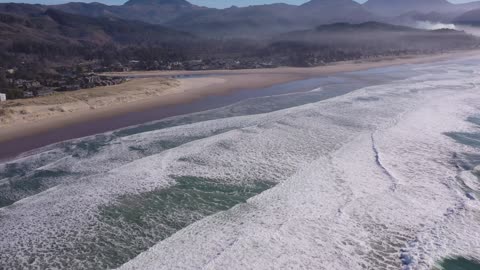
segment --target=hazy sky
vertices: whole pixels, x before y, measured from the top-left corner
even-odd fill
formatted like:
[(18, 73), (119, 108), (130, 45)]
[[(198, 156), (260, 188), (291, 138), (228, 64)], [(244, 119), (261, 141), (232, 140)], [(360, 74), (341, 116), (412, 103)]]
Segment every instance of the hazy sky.
[[(190, 0), (190, 2), (198, 5), (205, 6), (221, 8), (232, 6), (232, 5), (243, 6), (262, 4), (282, 2), (292, 4), (299, 4), (309, 1), (307, 0)], [(92, 2), (94, 1), (109, 4), (115, 5), (119, 5), (123, 4), (127, 0), (0, 0), (0, 3), (9, 2), (37, 3), (48, 4), (56, 4), (68, 2)], [(474, 0), (450, 0), (450, 2), (455, 3), (459, 3), (470, 2)], [(360, 2), (364, 2), (367, 0), (354, 0)]]

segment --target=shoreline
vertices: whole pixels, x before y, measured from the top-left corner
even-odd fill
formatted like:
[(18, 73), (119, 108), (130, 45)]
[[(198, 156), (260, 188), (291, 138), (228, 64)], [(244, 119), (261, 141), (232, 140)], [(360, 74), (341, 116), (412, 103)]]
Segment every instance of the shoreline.
[(284, 67), (270, 68), (248, 69), (216, 70), (197, 70), (191, 71), (187, 70), (155, 71), (140, 71), (118, 72), (109, 72), (101, 73), (101, 75), (110, 76), (127, 77), (134, 78), (155, 77), (159, 76), (164, 77), (180, 76), (199, 75), (206, 75), (213, 74), (214, 76), (227, 75), (248, 75), (252, 74), (273, 75), (287, 74), (311, 77), (341, 72), (351, 72), (383, 67), (408, 64), (420, 64), (441, 61), (449, 60), (455, 57), (466, 57), (480, 54), (480, 49), (474, 49), (476, 50), (460, 51), (421, 55), (406, 55), (395, 57), (383, 57), (368, 59), (334, 62), (322, 66), (308, 67)]
[[(181, 79), (175, 80), (176, 85), (166, 89), (157, 95), (152, 95), (145, 98), (129, 102), (120, 102), (102, 107), (81, 109), (76, 112), (61, 112), (63, 111), (52, 112), (48, 118), (37, 119), (34, 117), (28, 120), (22, 119), (5, 124), (0, 124), (0, 143), (4, 143), (20, 137), (29, 136), (54, 129), (66, 126), (90, 121), (96, 119), (108, 118), (113, 116), (137, 112), (152, 108), (187, 104), (192, 102), (209, 96), (224, 95), (234, 91), (242, 89), (261, 88), (284, 83), (304, 79), (300, 76), (270, 76), (266, 79), (262, 76), (249, 75), (249, 80), (245, 81), (244, 76), (234, 75), (223, 75), (220, 77), (208, 77)], [(143, 87), (142, 79), (132, 79), (130, 84), (139, 84), (139, 88)], [(125, 87), (123, 85), (116, 85), (111, 88)], [(93, 88), (86, 91), (95, 91), (97, 88)], [(157, 83), (161, 83), (162, 78)], [(23, 106), (17, 110), (22, 110)]]
[[(448, 60), (457, 57), (466, 57), (480, 54), (479, 50), (448, 53), (436, 55), (385, 59), (377, 61), (364, 61), (360, 63), (355, 61), (335, 63), (331, 65), (308, 68), (293, 68), (289, 67), (270, 69), (203, 71), (168, 71), (111, 73), (107, 75), (116, 76), (142, 76), (142, 79), (132, 79), (127, 86), (144, 87), (145, 80), (152, 84), (156, 82), (153, 78), (146, 79), (145, 77), (155, 77), (157, 81), (166, 80), (164, 76), (193, 75), (213, 75), (206, 77), (183, 78), (175, 80), (176, 82), (155, 94), (129, 102), (113, 102), (102, 107), (96, 108), (90, 107), (73, 112), (58, 111), (47, 117), (23, 122), (18, 121), (0, 125), (0, 150), (3, 146), (10, 146), (6, 153), (0, 153), (0, 161), (13, 157), (40, 147), (70, 139), (92, 135), (113, 130), (131, 125), (128, 120), (123, 127), (121, 123), (109, 123), (129, 118), (129, 114), (146, 114), (150, 109), (153, 113), (156, 108), (170, 109), (171, 113), (159, 114), (157, 119), (146, 119), (153, 117), (148, 115), (143, 123), (152, 121), (176, 115), (175, 107), (179, 105), (186, 106), (195, 102), (209, 97), (224, 96), (238, 90), (246, 90), (251, 91), (280, 84), (333, 74), (337, 73), (358, 71), (384, 67), (408, 64), (418, 64)], [(75, 127), (66, 136), (57, 136), (51, 131), (68, 130), (69, 127)], [(37, 136), (42, 136), (50, 138), (44, 143), (29, 142)], [(88, 125), (96, 121), (105, 125), (101, 128), (93, 128)], [(112, 89), (127, 88), (124, 83), (116, 86), (111, 86)], [(99, 90), (94, 88), (80, 91), (89, 92)], [(27, 144), (23, 148), (15, 146), (23, 143)], [(129, 95), (128, 89), (123, 95)], [(199, 106), (199, 110), (205, 109)], [(133, 124), (141, 124), (137, 121)]]

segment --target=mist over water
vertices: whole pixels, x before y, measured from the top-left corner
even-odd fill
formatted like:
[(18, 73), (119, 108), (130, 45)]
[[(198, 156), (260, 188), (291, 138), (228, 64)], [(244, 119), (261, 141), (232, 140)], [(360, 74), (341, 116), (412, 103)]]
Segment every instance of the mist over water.
[(480, 111), (479, 58), (431, 64), (394, 67), (345, 74), (288, 85), (269, 96), (253, 97), (222, 108), (168, 119), (53, 145), (0, 165), (0, 264), (7, 269), (31, 268), (93, 269), (123, 267), (122, 269), (244, 269), (248, 268), (381, 269), (430, 269), (446, 258), (480, 258), (480, 232), (478, 118)]
[(416, 28), (430, 30), (449, 29), (456, 30), (457, 28), (455, 24), (448, 24), (435, 22), (425, 21), (418, 21), (416, 24)]
[(476, 26), (462, 24), (444, 23), (425, 21), (419, 21), (413, 26), (416, 28), (428, 30), (436, 30), (447, 29), (452, 30), (463, 31), (468, 34), (475, 36), (480, 36), (480, 28)]

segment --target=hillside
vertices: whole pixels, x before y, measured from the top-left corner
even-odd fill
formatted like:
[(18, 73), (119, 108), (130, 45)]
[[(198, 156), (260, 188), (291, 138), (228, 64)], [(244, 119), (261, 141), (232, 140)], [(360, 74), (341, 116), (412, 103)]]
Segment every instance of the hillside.
[[(0, 13), (0, 69), (13, 68), (25, 71), (21, 77), (35, 77), (37, 73), (51, 72), (51, 68), (64, 66), (69, 68), (86, 61), (100, 61), (109, 65), (123, 59), (135, 59), (142, 56), (146, 58), (150, 57), (144, 48), (155, 48), (157, 56), (167, 59), (171, 57), (178, 59), (176, 55), (184, 49), (185, 45), (193, 42), (198, 39), (191, 34), (167, 28), (163, 26), (149, 24), (142, 22), (103, 17), (95, 18), (71, 14), (48, 8), (44, 13), (24, 16)], [(120, 53), (121, 49), (126, 51)]]
[(374, 19), (376, 17), (371, 13), (362, 5), (352, 0), (311, 0), (311, 1), (301, 5), (296, 12), (295, 16), (308, 22), (315, 25), (327, 23), (342, 22), (347, 22), (354, 23), (363, 22)]
[(136, 22), (119, 19), (102, 17), (96, 18), (89, 17), (71, 14), (52, 9), (49, 9), (42, 13), (29, 16), (20, 16), (3, 13), (0, 13), (0, 34), (1, 40), (5, 43), (16, 43), (20, 42), (25, 43), (29, 42), (33, 44), (40, 42), (51, 44), (59, 44), (59, 40), (63, 43), (70, 44), (84, 45), (88, 44), (97, 45), (104, 45), (109, 43), (113, 43), (121, 45), (134, 45), (153, 44), (194, 38), (191, 34), (170, 29), (162, 26), (149, 24), (141, 22)]
[(55, 6), (54, 8), (67, 12), (86, 16), (97, 17), (101, 16), (116, 17), (129, 20), (137, 20), (154, 24), (163, 24), (180, 16), (187, 13), (204, 10), (208, 8), (199, 7), (191, 4), (187, 1), (183, 0), (131, 0), (120, 6), (111, 6), (95, 3), (69, 3)]
[(179, 29), (192, 31), (203, 35), (214, 36), (236, 36), (249, 37), (261, 35), (271, 35), (294, 30), (309, 28), (322, 24), (337, 22), (346, 22), (357, 23), (375, 19), (375, 16), (369, 12), (361, 5), (351, 0), (313, 0), (300, 6), (289, 5), (285, 4), (274, 4), (244, 7), (244, 8), (233, 7), (221, 10), (217, 9), (209, 9), (187, 13), (180, 16), (166, 23), (170, 27)]
[(352, 0), (312, 0), (298, 6), (279, 3), (244, 7), (232, 7), (224, 9), (219, 9), (203, 7), (192, 4), (186, 0), (130, 0), (122, 5), (107, 5), (99, 3), (87, 3), (75, 2), (52, 6), (19, 4), (0, 4), (0, 12), (16, 15), (25, 16), (44, 13), (48, 9), (55, 9), (68, 13), (97, 18), (104, 17), (115, 19), (132, 20), (141, 21), (152, 24), (156, 24), (210, 38), (236, 38), (269, 37), (282, 33), (311, 28), (320, 25), (340, 22), (359, 23), (370, 21), (378, 21), (410, 25), (414, 25), (416, 21), (449, 22), (463, 13), (480, 8), (480, 1), (460, 4), (453, 4), (445, 0), (369, 0), (362, 5)]
[(455, 18), (453, 21), (458, 24), (462, 24), (476, 26), (480, 26), (480, 9), (476, 9), (467, 12)]
[(194, 11), (183, 14), (165, 24), (170, 27), (178, 29), (191, 31), (200, 35), (212, 37), (237, 36), (249, 36), (287, 30), (295, 28), (295, 24), (290, 17), (291, 11), (296, 7), (284, 4), (268, 5), (242, 8), (232, 7), (224, 10), (212, 9), (207, 9), (199, 11)]
[(113, 6), (97, 3), (86, 3), (74, 2), (55, 6), (15, 4), (0, 4), (0, 12), (25, 16), (44, 13), (48, 9), (55, 9), (68, 13), (97, 18), (105, 18), (142, 21), (146, 23), (162, 25), (171, 28), (196, 34), (203, 37), (220, 39), (227, 38), (264, 38), (287, 32), (312, 28), (319, 25), (341, 22), (358, 23), (373, 21), (413, 25), (418, 21), (444, 22), (448, 23), (463, 13), (476, 8), (480, 8), (480, 2), (475, 2), (460, 4), (453, 4), (445, 0), (369, 0), (363, 5), (351, 0), (312, 0), (301, 5), (276, 4), (256, 5), (245, 7), (232, 7), (224, 9), (207, 8), (192, 4), (186, 0), (129, 0), (125, 4)]
[(136, 20), (154, 24), (159, 24), (185, 31), (191, 32), (212, 37), (251, 37), (257, 35), (269, 35), (289, 31), (310, 28), (320, 24), (339, 22), (347, 22), (356, 23), (377, 19), (374, 15), (369, 12), (361, 5), (351, 0), (313, 0), (300, 6), (281, 4), (259, 5), (241, 8), (235, 7), (224, 9), (205, 8), (194, 5), (185, 0), (131, 0), (120, 6), (110, 6), (98, 3), (70, 3), (52, 6), (8, 4), (0, 4), (0, 12), (13, 13), (24, 16), (34, 14), (40, 14), (48, 9), (54, 9), (69, 13), (91, 17), (104, 17), (131, 20)]
[(358, 24), (344, 23), (338, 23), (318, 26), (315, 31), (320, 33), (323, 32), (327, 32), (344, 33), (348, 32), (361, 33), (368, 32), (372, 33), (381, 31), (384, 32), (401, 32), (399, 31), (408, 32), (417, 32), (421, 30), (413, 28), (402, 26), (394, 25), (383, 23), (371, 21), (367, 22)]
[(419, 21), (451, 23), (457, 17), (466, 12), (480, 8), (480, 1), (475, 1), (464, 3), (453, 3), (446, 0), (369, 0), (363, 5), (366, 9), (373, 13), (383, 17), (383, 21), (400, 24), (413, 25)]
[(279, 35), (272, 39), (267, 52), (278, 57), (285, 55), (291, 55), (290, 62), (295, 62), (294, 58), (298, 59), (298, 65), (317, 65), (322, 63), (348, 59), (359, 59), (372, 58), (380, 56), (396, 56), (410, 54), (425, 54), (456, 49), (468, 49), (478, 46), (479, 39), (460, 31), (429, 31), (375, 22), (368, 22), (359, 24), (339, 23), (319, 26), (315, 29), (291, 32)]
[(404, 13), (411, 12), (418, 12), (427, 13), (436, 11), (437, 12), (447, 12), (455, 6), (446, 0), (368, 0), (364, 5), (367, 9), (375, 13), (380, 14), (386, 16), (395, 16), (400, 15)]

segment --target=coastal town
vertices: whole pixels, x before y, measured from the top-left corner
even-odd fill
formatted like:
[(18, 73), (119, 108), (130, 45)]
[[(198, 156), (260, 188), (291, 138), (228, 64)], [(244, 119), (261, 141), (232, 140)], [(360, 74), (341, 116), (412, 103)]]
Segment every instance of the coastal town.
[(74, 91), (74, 90), (94, 88), (93, 87), (114, 85), (122, 83), (126, 81), (126, 79), (121, 77), (114, 77), (99, 75), (93, 72), (79, 73), (66, 73), (59, 75), (46, 75), (43, 77), (24, 78), (20, 76), (16, 76), (16, 69), (10, 69), (6, 70), (0, 70), (0, 73), (4, 73), (0, 77), (0, 101), (5, 101), (9, 99), (29, 98), (47, 96), (57, 92)]
[(128, 78), (101, 75), (105, 72), (121, 72), (145, 70), (204, 70), (225, 69), (270, 68), (280, 65), (271, 61), (259, 61), (254, 59), (247, 61), (241, 61), (230, 59), (226, 60), (196, 60), (168, 62), (131, 60), (123, 64), (117, 61), (107, 66), (101, 64), (97, 62), (90, 62), (78, 64), (75, 68), (60, 67), (55, 70), (54, 74), (50, 73), (35, 73), (27, 67), (18, 67), (0, 68), (0, 94), (1, 101), (14, 99), (29, 98), (47, 96), (58, 92), (73, 91), (83, 89), (87, 89), (102, 86), (107, 86), (120, 84), (128, 80)]

